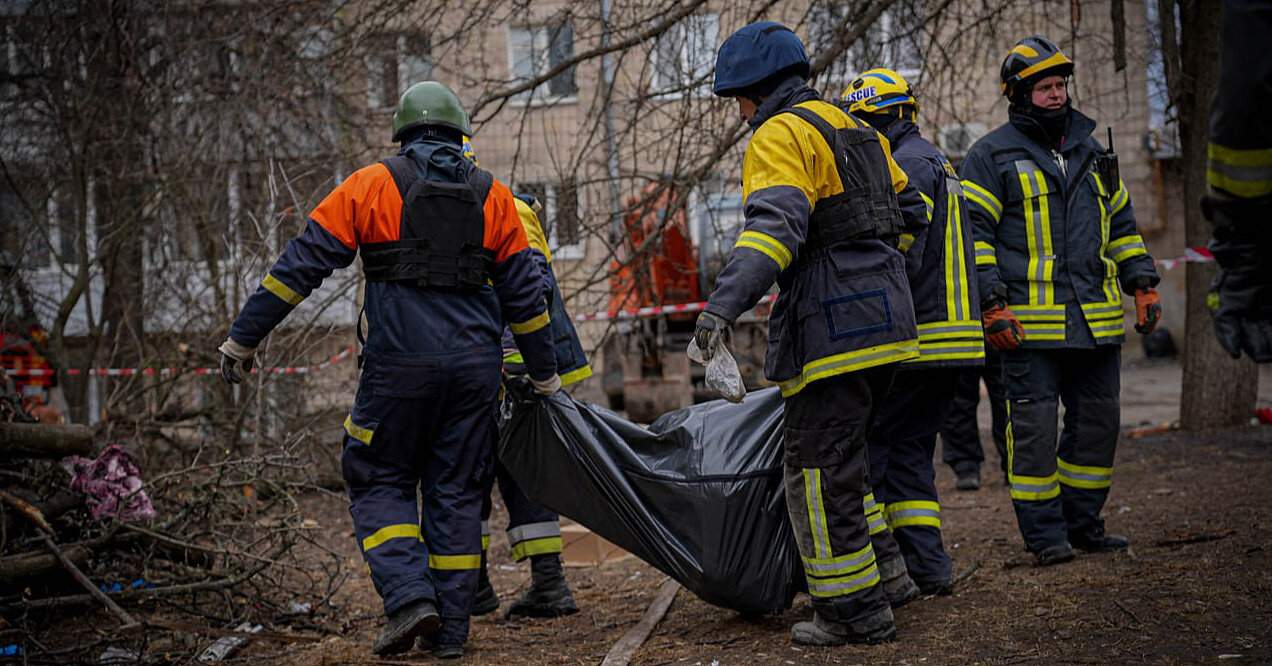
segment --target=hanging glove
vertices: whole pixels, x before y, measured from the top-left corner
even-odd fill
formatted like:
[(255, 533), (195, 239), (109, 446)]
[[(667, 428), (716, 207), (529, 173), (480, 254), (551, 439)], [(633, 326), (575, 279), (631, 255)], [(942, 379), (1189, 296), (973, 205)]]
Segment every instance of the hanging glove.
[(1153, 331), (1161, 317), (1162, 311), (1158, 294), (1154, 288), (1144, 288), (1135, 290), (1136, 315), (1137, 321), (1135, 325), (1135, 330), (1144, 336)]
[(223, 380), (230, 384), (238, 384), (242, 382), (246, 374), (250, 372), (254, 364), (253, 357), (255, 348), (242, 345), (228, 337), (217, 350), (221, 353), (220, 369)]
[(549, 396), (555, 393), (561, 389), (561, 382), (559, 374), (553, 374), (550, 378), (542, 380), (530, 379), (532, 385), (536, 393), (545, 396)]
[(1023, 329), (1019, 321), (1011, 310), (1004, 305), (998, 304), (984, 311), (982, 315), (983, 325), (987, 339), (997, 350), (1011, 350), (1017, 348), (1024, 338)]
[(725, 333), (731, 324), (726, 319), (704, 310), (697, 319), (694, 335), (697, 346), (701, 350), (704, 361), (709, 361), (721, 344)]

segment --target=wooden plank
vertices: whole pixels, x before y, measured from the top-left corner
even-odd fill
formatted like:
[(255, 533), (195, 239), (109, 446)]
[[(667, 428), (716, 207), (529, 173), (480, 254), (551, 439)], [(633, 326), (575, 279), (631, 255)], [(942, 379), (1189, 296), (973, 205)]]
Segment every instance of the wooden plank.
[(662, 586), (638, 624), (630, 630), (614, 644), (602, 662), (602, 666), (626, 666), (668, 611), (680, 588), (679, 583), (669, 578)]

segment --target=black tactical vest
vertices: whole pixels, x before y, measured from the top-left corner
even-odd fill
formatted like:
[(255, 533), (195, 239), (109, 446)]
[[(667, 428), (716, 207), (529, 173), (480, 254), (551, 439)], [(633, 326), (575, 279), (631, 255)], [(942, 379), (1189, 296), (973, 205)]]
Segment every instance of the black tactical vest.
[(484, 203), (493, 182), (492, 175), (475, 167), (468, 173), (467, 182), (453, 183), (423, 179), (411, 157), (399, 156), (381, 161), (391, 173), (403, 202), (399, 240), (364, 244), (360, 248), (367, 282), (396, 282), (410, 284), (422, 288), (467, 291), (479, 289), (488, 282), (494, 259), (494, 253), (484, 247)]
[(780, 111), (796, 115), (817, 129), (835, 157), (838, 173), (844, 192), (816, 201), (809, 222), (807, 245), (813, 250), (848, 241), (871, 239), (881, 239), (893, 244), (903, 229), (902, 217), (886, 159), (876, 131), (870, 127), (836, 128), (810, 109), (793, 107)]

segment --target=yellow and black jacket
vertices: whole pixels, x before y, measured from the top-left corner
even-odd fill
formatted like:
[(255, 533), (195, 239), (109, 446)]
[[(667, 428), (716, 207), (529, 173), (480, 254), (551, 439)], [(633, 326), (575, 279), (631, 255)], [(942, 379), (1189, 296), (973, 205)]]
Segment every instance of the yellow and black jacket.
[(1123, 301), (1118, 287), (1130, 295), (1137, 286), (1154, 286), (1159, 280), (1152, 259), (1137, 229), (1128, 191), (1122, 182), (1105, 182), (1092, 166), (1103, 148), (1091, 135), (1095, 121), (1071, 109), (1068, 130), (1059, 152), (1053, 152), (1018, 126), (1029, 120), (1013, 112), (1012, 120), (986, 135), (972, 147), (959, 169), (974, 229), (976, 265), (981, 294), (990, 294), (998, 284), (1006, 285), (1008, 304), (1025, 329), (1024, 348), (1087, 347), (1124, 342)]
[[(886, 139), (804, 86), (780, 88), (762, 104), (751, 124), (757, 128), (747, 148), (743, 165), (744, 227), (705, 310), (732, 321), (751, 308), (776, 281), (781, 291), (771, 314), (765, 374), (789, 397), (819, 379), (918, 357), (919, 344), (903, 255), (894, 247), (899, 230), (917, 232), (926, 221), (923, 202), (892, 158)], [(848, 240), (835, 240), (827, 234), (841, 221), (864, 215), (898, 232)], [(835, 156), (822, 129), (849, 130), (855, 145)], [(859, 165), (845, 170), (845, 160)]]

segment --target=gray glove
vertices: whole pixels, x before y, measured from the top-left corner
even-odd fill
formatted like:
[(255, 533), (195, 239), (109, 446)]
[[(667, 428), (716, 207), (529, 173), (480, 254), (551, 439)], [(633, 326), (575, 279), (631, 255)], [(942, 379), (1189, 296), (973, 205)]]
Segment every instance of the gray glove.
[(561, 381), (559, 375), (555, 374), (549, 378), (544, 380), (536, 380), (531, 377), (530, 381), (535, 391), (539, 394), (545, 396), (549, 396), (555, 393), (561, 389)]
[(697, 320), (694, 335), (695, 341), (698, 347), (702, 352), (703, 358), (708, 361), (712, 358), (722, 342), (726, 333), (731, 325), (729, 321), (710, 312), (703, 311)]
[(253, 357), (255, 348), (244, 346), (228, 337), (217, 350), (221, 353), (220, 369), (222, 377), (228, 384), (237, 384), (242, 382), (245, 376), (253, 367)]

